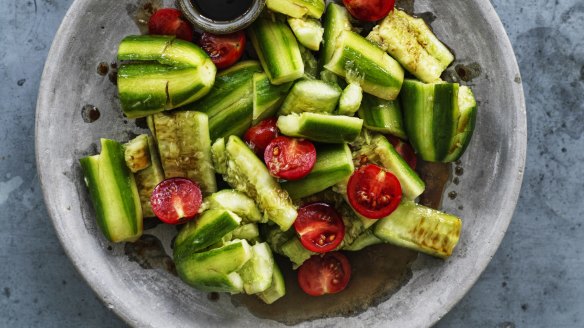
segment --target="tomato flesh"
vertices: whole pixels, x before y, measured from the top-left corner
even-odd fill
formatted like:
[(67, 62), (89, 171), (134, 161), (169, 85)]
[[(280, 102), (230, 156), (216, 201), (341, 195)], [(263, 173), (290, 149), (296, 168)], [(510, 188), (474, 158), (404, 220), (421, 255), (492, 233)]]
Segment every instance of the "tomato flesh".
[(272, 176), (287, 180), (297, 180), (302, 178), (309, 174), (313, 167), (316, 161), (316, 150), (311, 141), (283, 136), (279, 136), (271, 141), (268, 145), (264, 153), (264, 160)]
[(245, 48), (246, 42), (245, 32), (239, 31), (234, 33), (223, 35), (217, 35), (206, 32), (201, 35), (199, 42), (200, 46), (205, 50), (217, 67), (219, 69), (224, 69), (229, 67), (236, 63), (242, 56)]
[(322, 255), (314, 255), (302, 264), (298, 270), (298, 281), (302, 290), (309, 295), (314, 296), (337, 293), (345, 289), (351, 277), (351, 266), (346, 256), (339, 252), (332, 252)]
[(353, 173), (349, 180), (347, 188), (347, 195), (351, 206), (360, 214), (371, 219), (379, 219), (387, 216), (395, 210), (401, 201), (402, 195), (402, 191), (400, 183), (396, 176), (380, 167), (373, 164), (369, 164), (361, 167)]
[(275, 118), (271, 118), (262, 121), (248, 129), (244, 136), (244, 140), (249, 147), (258, 155), (261, 156), (264, 154), (265, 150), (270, 142), (277, 137), (278, 137), (279, 131), (276, 124), (278, 120)]
[(355, 18), (359, 20), (365, 21), (372, 22), (379, 20), (387, 16), (389, 12), (393, 9), (395, 4), (395, 0), (343, 0), (343, 3), (351, 15)]
[(163, 222), (170, 224), (178, 224), (183, 223), (191, 219), (197, 215), (202, 203), (202, 193), (200, 187), (194, 182), (188, 179), (182, 178), (171, 178), (163, 181), (155, 187), (151, 196), (150, 200), (154, 214)]
[(156, 11), (150, 18), (148, 24), (149, 34), (154, 35), (173, 35), (181, 39), (191, 42), (193, 39), (193, 29), (189, 22), (182, 18), (182, 14), (179, 10), (171, 8), (163, 8)]
[(395, 149), (398, 153), (407, 163), (411, 168), (415, 170), (417, 166), (417, 157), (413, 148), (410, 144), (394, 136), (388, 135), (387, 138), (389, 142), (393, 145)]
[(320, 253), (325, 253), (333, 250), (339, 246), (343, 239), (345, 234), (345, 225), (340, 216), (333, 206), (326, 203), (317, 202), (305, 205), (299, 208), (297, 217), (294, 223), (294, 227), (300, 238), (302, 245), (309, 251)]

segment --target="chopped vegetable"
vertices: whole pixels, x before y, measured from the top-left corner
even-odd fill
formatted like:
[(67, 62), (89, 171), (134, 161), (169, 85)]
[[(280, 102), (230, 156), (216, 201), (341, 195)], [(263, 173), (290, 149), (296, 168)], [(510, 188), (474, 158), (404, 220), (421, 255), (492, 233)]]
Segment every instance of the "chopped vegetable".
[(179, 10), (172, 8), (163, 8), (156, 11), (150, 18), (148, 22), (148, 26), (149, 34), (154, 35), (165, 35), (176, 36), (176, 37), (186, 41), (193, 41), (193, 29), (189, 22), (183, 18), (182, 14)]
[(298, 281), (301, 288), (304, 292), (312, 296), (321, 296), (327, 294), (331, 294), (340, 292), (346, 288), (351, 276), (351, 267), (346, 256), (339, 252), (332, 252), (321, 255), (314, 255), (300, 266), (298, 270)]
[(183, 223), (193, 218), (198, 213), (202, 203), (202, 194), (198, 185), (194, 182), (188, 179), (180, 178), (172, 178), (162, 181), (153, 191), (151, 198), (152, 209), (155, 215), (162, 221), (169, 224), (178, 224)]
[(351, 206), (360, 214), (370, 219), (379, 219), (387, 216), (395, 210), (401, 201), (402, 193), (401, 186), (398, 179), (393, 174), (374, 164), (369, 164), (358, 169), (350, 178), (347, 189), (347, 193)]
[(246, 43), (246, 37), (244, 31), (240, 31), (229, 34), (223, 35), (216, 35), (207, 32), (203, 33), (198, 43), (209, 55), (211, 59), (218, 69), (225, 69), (235, 64), (242, 56), (244, 52)]
[(325, 253), (333, 250), (337, 248), (343, 240), (345, 232), (345, 226), (340, 216), (332, 206), (326, 203), (313, 203), (302, 206), (298, 211), (298, 216), (294, 224), (294, 227), (300, 238), (302, 245), (310, 251), (320, 253)]
[(310, 141), (282, 136), (279, 136), (271, 141), (264, 152), (264, 160), (272, 176), (287, 180), (298, 180), (308, 175), (314, 166), (316, 161), (316, 150), (314, 146)]

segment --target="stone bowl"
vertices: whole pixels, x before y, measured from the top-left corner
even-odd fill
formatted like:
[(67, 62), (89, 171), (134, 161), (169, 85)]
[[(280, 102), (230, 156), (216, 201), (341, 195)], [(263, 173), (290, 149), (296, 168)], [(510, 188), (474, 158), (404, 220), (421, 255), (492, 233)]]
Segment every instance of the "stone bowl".
[[(151, 233), (157, 236), (138, 245), (114, 245), (105, 240), (98, 229), (78, 162), (79, 157), (95, 154), (100, 137), (126, 141), (137, 133), (146, 131), (144, 122), (125, 119), (121, 113), (111, 72), (119, 41), (126, 35), (139, 33), (143, 29), (144, 11), (151, 10), (152, 5), (136, 0), (77, 0), (69, 9), (55, 38), (45, 66), (38, 98), (36, 120), (36, 146), (37, 164), (46, 204), (56, 231), (69, 257), (84, 278), (106, 305), (133, 327), (255, 327), (284, 326), (281, 322), (256, 317), (248, 309), (227, 295), (208, 295), (190, 288), (172, 274), (172, 264), (169, 258), (171, 238), (176, 232), (174, 227), (159, 226)], [(460, 243), (451, 258), (445, 261), (419, 255), (410, 267), (407, 279), (387, 296), (364, 309), (295, 323), (301, 327), (329, 327), (338, 326), (367, 327), (427, 327), (435, 323), (451, 309), (474, 284), (497, 250), (512, 217), (521, 186), (526, 152), (526, 115), (520, 74), (510, 42), (490, 2), (482, 0), (454, 1), (417, 0), (397, 3), (430, 21), (435, 32), (456, 53), (456, 61), (446, 74), (472, 87), (480, 104), (475, 135), (469, 148), (446, 185), (445, 194), (458, 197), (445, 197), (441, 208), (463, 218), (463, 229)]]

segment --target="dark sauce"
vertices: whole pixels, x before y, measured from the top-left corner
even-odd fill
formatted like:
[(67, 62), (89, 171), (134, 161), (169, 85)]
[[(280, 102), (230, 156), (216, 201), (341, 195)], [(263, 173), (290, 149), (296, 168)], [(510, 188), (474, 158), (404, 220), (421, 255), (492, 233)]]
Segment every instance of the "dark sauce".
[(203, 16), (215, 21), (228, 21), (233, 20), (243, 15), (252, 6), (253, 0), (192, 0), (193, 5), (200, 11)]
[(92, 123), (99, 119), (100, 117), (100, 112), (98, 108), (92, 105), (88, 104), (84, 106), (83, 105), (81, 112), (82, 117), (84, 122), (87, 123)]
[(97, 68), (97, 72), (100, 76), (104, 76), (108, 73), (109, 69), (109, 65), (107, 63), (103, 62), (100, 62)]

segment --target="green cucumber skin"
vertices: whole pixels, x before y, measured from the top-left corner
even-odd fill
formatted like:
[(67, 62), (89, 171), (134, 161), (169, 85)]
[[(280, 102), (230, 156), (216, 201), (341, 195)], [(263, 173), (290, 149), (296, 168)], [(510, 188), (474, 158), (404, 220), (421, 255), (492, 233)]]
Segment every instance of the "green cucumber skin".
[(369, 95), (364, 95), (363, 99), (357, 115), (364, 121), (364, 126), (369, 130), (393, 135), (402, 139), (407, 139), (407, 135), (405, 131), (402, 112), (399, 100), (385, 100)]
[(294, 113), (311, 112), (327, 113), (332, 114), (336, 108), (342, 91), (338, 87), (319, 80), (304, 80), (295, 83), (281, 106), (279, 113), (281, 115), (286, 115)]
[(139, 194), (142, 207), (143, 217), (155, 217), (152, 208), (150, 200), (153, 190), (158, 184), (164, 180), (164, 174), (160, 160), (156, 144), (152, 136), (148, 136), (147, 139), (151, 165), (147, 168), (135, 173), (135, 179)]
[(269, 288), (262, 292), (257, 294), (257, 295), (264, 303), (269, 304), (273, 303), (285, 295), (286, 291), (284, 279), (280, 269), (274, 261), (273, 269), (273, 273), (272, 280), (271, 284)]
[(235, 240), (219, 248), (200, 253), (192, 253), (175, 259), (176, 268), (179, 276), (183, 281), (195, 288), (205, 291), (225, 292), (238, 293), (243, 291), (243, 282), (239, 274), (235, 273), (249, 261), (252, 255), (252, 249), (246, 240)]
[(257, 222), (266, 223), (259, 209), (253, 199), (252, 199), (243, 193), (232, 189), (224, 189), (215, 193), (204, 199), (204, 207), (211, 209), (225, 209), (233, 212), (242, 218), (246, 222)]
[(272, 85), (266, 73), (256, 73), (253, 77), (253, 88), (254, 92), (253, 107), (253, 120), (252, 124), (256, 124), (265, 119), (276, 115), (277, 111), (281, 105), (293, 84), (292, 82), (287, 83), (280, 85)]
[(112, 242), (135, 241), (142, 235), (142, 213), (139, 195), (133, 175), (127, 167), (125, 162), (123, 145), (113, 140), (101, 139), (101, 154), (82, 158), (80, 162), (95, 211), (98, 225), (106, 238)]
[[(225, 146), (224, 154), (220, 154), (214, 153), (213, 158), (219, 160), (225, 161), (225, 163), (218, 162), (214, 164), (225, 169), (223, 175), (225, 179), (233, 188), (246, 194), (256, 201), (258, 206), (268, 218), (277, 224), (284, 231), (289, 229), (292, 225), (297, 215), (296, 209), (287, 193), (269, 173), (265, 165), (247, 146), (238, 136), (230, 136)], [(212, 146), (214, 151), (221, 151), (221, 147)], [(225, 141), (221, 139), (215, 143), (221, 143)]]
[(118, 71), (118, 92), (124, 114), (130, 118), (142, 117), (182, 106), (201, 98), (210, 91), (215, 79), (216, 68), (207, 54), (197, 46), (189, 42), (166, 36), (128, 36), (121, 41), (118, 51), (118, 61), (137, 61), (138, 63), (125, 64), (121, 65)]
[(389, 216), (382, 219), (375, 225), (374, 230), (375, 235), (386, 242), (441, 258), (448, 258), (452, 253), (459, 240), (462, 228), (462, 222), (458, 217), (429, 208), (415, 203), (411, 201), (403, 201), (396, 210)]
[(304, 178), (299, 180), (282, 183), (282, 187), (288, 192), (291, 198), (295, 200), (306, 197), (326, 189), (342, 181), (350, 176), (354, 172), (354, 167), (350, 150), (347, 144), (332, 144), (328, 145), (318, 145), (317, 150), (317, 160), (311, 172)]
[(322, 48), (319, 54), (318, 71), (322, 72), (326, 63), (328, 63), (332, 57), (334, 52), (337, 39), (343, 30), (351, 30), (352, 26), (351, 25), (348, 11), (344, 7), (334, 3), (335, 2), (330, 2), (327, 6), (323, 22), (324, 31)]
[(241, 220), (236, 214), (227, 210), (216, 209), (204, 211), (196, 220), (189, 221), (181, 230), (177, 236), (174, 245), (173, 257), (177, 259), (202, 250), (218, 242), (227, 234), (233, 231), (240, 226)]
[(288, 257), (293, 264), (293, 268), (294, 270), (301, 266), (301, 265), (313, 255), (317, 254), (308, 250), (304, 247), (298, 237), (294, 236), (289, 240), (282, 245), (281, 250), (283, 255)]
[(469, 87), (464, 86), (460, 86), (459, 91), (458, 105), (461, 116), (457, 124), (457, 131), (452, 140), (448, 155), (442, 162), (453, 162), (459, 160), (466, 150), (471, 141), (476, 123), (477, 109), (477, 104), (472, 91)]
[(371, 229), (367, 229), (356, 238), (351, 244), (342, 246), (342, 250), (351, 251), (358, 251), (370, 246), (378, 244), (384, 243), (384, 241), (375, 235)]
[(185, 177), (197, 182), (200, 186), (204, 194), (209, 194), (217, 191), (217, 187), (211, 155), (211, 142), (209, 134), (209, 125), (207, 115), (203, 113), (191, 111), (180, 111), (171, 113), (160, 113), (155, 115), (154, 122), (159, 152), (166, 178), (179, 177)]
[(292, 32), (286, 23), (265, 18), (259, 18), (248, 30), (249, 36), (261, 62), (263, 69), (268, 75), (272, 84), (278, 85), (293, 81), (300, 78), (304, 75), (304, 65), (298, 44)]
[(396, 99), (401, 89), (404, 78), (404, 71), (400, 64), (378, 47), (356, 33), (351, 31), (342, 31), (337, 41), (336, 48), (332, 58), (325, 66), (325, 68), (344, 78), (350, 83), (359, 83), (365, 92), (386, 100), (392, 100)]
[(266, 4), (269, 9), (275, 12), (278, 12), (294, 18), (301, 18), (305, 16), (309, 16), (318, 19), (321, 17), (325, 9), (325, 0), (266, 0)]
[(320, 21), (315, 19), (309, 18), (297, 18), (289, 17), (287, 21), (297, 39), (300, 44), (308, 49), (315, 51), (319, 51), (320, 45), (322, 41), (324, 30), (321, 25)]
[(456, 131), (455, 121), (459, 117), (458, 104), (458, 93), (459, 85), (457, 84), (443, 83), (445, 84), (436, 84), (434, 87), (434, 115), (433, 117), (434, 145), (436, 160), (443, 160), (448, 154), (450, 149), (451, 141)]
[(313, 141), (327, 143), (342, 143), (354, 141), (359, 135), (361, 131), (363, 123), (361, 119), (352, 117), (337, 115), (329, 115), (314, 113), (304, 113), (300, 114), (294, 114), (278, 117), (277, 126), (284, 135), (295, 137), (302, 137)]

